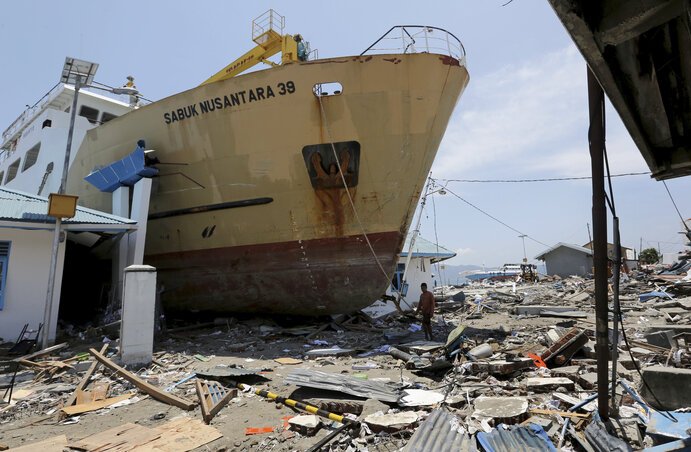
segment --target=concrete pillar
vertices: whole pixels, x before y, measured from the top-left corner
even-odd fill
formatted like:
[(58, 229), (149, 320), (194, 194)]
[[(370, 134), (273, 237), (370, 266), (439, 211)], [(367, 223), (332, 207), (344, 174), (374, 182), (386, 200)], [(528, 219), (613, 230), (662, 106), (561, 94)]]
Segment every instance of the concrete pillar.
[(146, 265), (135, 265), (127, 267), (124, 271), (124, 279), (121, 328), (120, 333), (120, 357), (123, 364), (147, 364), (151, 362), (153, 349), (155, 311), (156, 289), (156, 268)]
[[(126, 232), (116, 238), (117, 242), (113, 248), (112, 263), (112, 281), (114, 296), (115, 300), (122, 301), (122, 290), (124, 282), (123, 273), (129, 262), (128, 255), (129, 240)], [(112, 213), (121, 217), (130, 218), (130, 204), (129, 202), (130, 186), (121, 186), (112, 193)]]
[(128, 252), (130, 265), (141, 265), (143, 260), (148, 217), (150, 196), (152, 184), (151, 178), (143, 178), (135, 184), (132, 202), (131, 219), (137, 221), (137, 231), (133, 232), (129, 234), (129, 248)]

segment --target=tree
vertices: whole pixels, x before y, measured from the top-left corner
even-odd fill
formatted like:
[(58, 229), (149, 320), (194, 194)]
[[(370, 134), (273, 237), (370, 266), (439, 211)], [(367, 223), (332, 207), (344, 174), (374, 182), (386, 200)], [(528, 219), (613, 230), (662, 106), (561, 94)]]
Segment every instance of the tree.
[(644, 264), (654, 264), (658, 262), (660, 257), (656, 249), (654, 248), (649, 248), (640, 252), (639, 257), (640, 262)]

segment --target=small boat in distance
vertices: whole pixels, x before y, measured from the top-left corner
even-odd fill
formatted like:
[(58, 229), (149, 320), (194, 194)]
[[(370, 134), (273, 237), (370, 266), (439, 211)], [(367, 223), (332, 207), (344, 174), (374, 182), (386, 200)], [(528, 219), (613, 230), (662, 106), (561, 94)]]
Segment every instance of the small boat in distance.
[(495, 281), (505, 281), (515, 279), (523, 274), (523, 266), (529, 266), (535, 273), (537, 268), (535, 264), (504, 264), (502, 267), (496, 270), (479, 270), (462, 274), (466, 279), (472, 281), (482, 281), (486, 280)]

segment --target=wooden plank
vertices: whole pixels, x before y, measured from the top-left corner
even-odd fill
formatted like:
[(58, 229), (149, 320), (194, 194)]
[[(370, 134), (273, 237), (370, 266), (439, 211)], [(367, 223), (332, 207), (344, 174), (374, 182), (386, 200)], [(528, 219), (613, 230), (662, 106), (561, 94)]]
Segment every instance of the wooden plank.
[(531, 409), (529, 412), (532, 414), (537, 414), (548, 415), (557, 414), (563, 417), (567, 417), (581, 419), (585, 419), (590, 417), (590, 414), (586, 414), (570, 412), (566, 412), (553, 410), (539, 409)]
[[(205, 422), (208, 424), (211, 420), (228, 402), (228, 401), (238, 394), (236, 389), (230, 390), (215, 382), (211, 382), (205, 381), (201, 382), (198, 378), (196, 381), (196, 388), (200, 403), (203, 417)], [(212, 392), (218, 396), (220, 396), (216, 403), (213, 402)]]
[(68, 416), (69, 416), (86, 412), (100, 409), (114, 404), (121, 401), (125, 400), (135, 395), (136, 394), (127, 394), (115, 397), (104, 400), (75, 405), (68, 407), (64, 407), (60, 410)]
[(14, 359), (14, 361), (25, 360), (29, 361), (34, 358), (46, 355), (58, 350), (59, 350), (68, 346), (67, 342), (59, 344), (49, 347), (30, 354), (25, 355)]
[(90, 402), (92, 402), (92, 393), (89, 391), (77, 390), (76, 403), (76, 405), (81, 405)]
[(186, 410), (194, 409), (195, 403), (164, 391), (142, 380), (135, 375), (119, 366), (92, 348), (89, 350), (92, 355), (105, 366), (111, 369), (118, 375), (131, 383), (154, 398), (164, 402)]
[(107, 382), (99, 382), (101, 381), (95, 383), (92, 392), (91, 390), (92, 396), (92, 400), (95, 401), (105, 400), (107, 398), (107, 394), (110, 384)]
[(160, 432), (161, 437), (149, 443), (134, 448), (131, 452), (184, 452), (198, 448), (223, 436), (218, 430), (201, 422), (200, 420), (187, 417), (183, 417), (169, 422), (155, 429), (156, 431)]
[(131, 423), (127, 423), (122, 425), (94, 434), (68, 444), (68, 447), (90, 451), (107, 452), (118, 452), (133, 451), (138, 446), (144, 445), (153, 441), (161, 437), (161, 432), (142, 426)]
[[(91, 377), (100, 364), (100, 362), (95, 359), (85, 374), (75, 390), (70, 396), (67, 400), (64, 406), (68, 407), (73, 405), (77, 397), (77, 392), (84, 389), (88, 384)], [(100, 353), (104, 353), (106, 351), (109, 344), (105, 343), (102, 347)], [(58, 415), (60, 417), (60, 411)]]
[(66, 436), (63, 434), (42, 441), (36, 442), (22, 446), (8, 449), (13, 452), (34, 452), (38, 451), (45, 452), (62, 452), (67, 444)]

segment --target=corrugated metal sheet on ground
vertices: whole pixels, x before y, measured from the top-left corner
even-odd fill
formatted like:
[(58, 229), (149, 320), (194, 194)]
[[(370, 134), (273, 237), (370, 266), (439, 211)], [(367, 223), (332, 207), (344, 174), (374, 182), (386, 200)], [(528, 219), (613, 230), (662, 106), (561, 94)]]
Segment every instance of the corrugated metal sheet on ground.
[(557, 452), (557, 450), (541, 426), (530, 424), (524, 427), (518, 426), (507, 426), (502, 424), (497, 428), (493, 429), (488, 433), (481, 432), (477, 434), (477, 439), (485, 452), (542, 451)]
[(472, 452), (477, 451), (474, 439), (467, 434), (460, 434), (458, 431), (458, 422), (454, 416), (443, 410), (434, 410), (418, 428), (405, 447), (402, 452), (427, 452), (431, 451), (440, 452)]
[[(34, 222), (49, 223), (55, 223), (55, 218), (47, 216), (48, 206), (48, 200), (47, 198), (9, 189), (5, 187), (0, 187), (0, 219), (9, 220)], [(84, 207), (78, 206), (75, 217), (67, 219), (63, 219), (63, 224), (134, 224), (135, 221)]]
[(297, 368), (293, 370), (286, 378), (284, 382), (288, 384), (342, 392), (353, 395), (365, 398), (373, 398), (383, 402), (397, 402), (401, 393), (401, 386), (397, 384), (376, 382), (345, 375), (333, 374), (314, 370)]
[(225, 366), (218, 366), (216, 367), (206, 368), (194, 370), (198, 376), (206, 378), (215, 378), (232, 377), (251, 376), (258, 375), (259, 371)]

